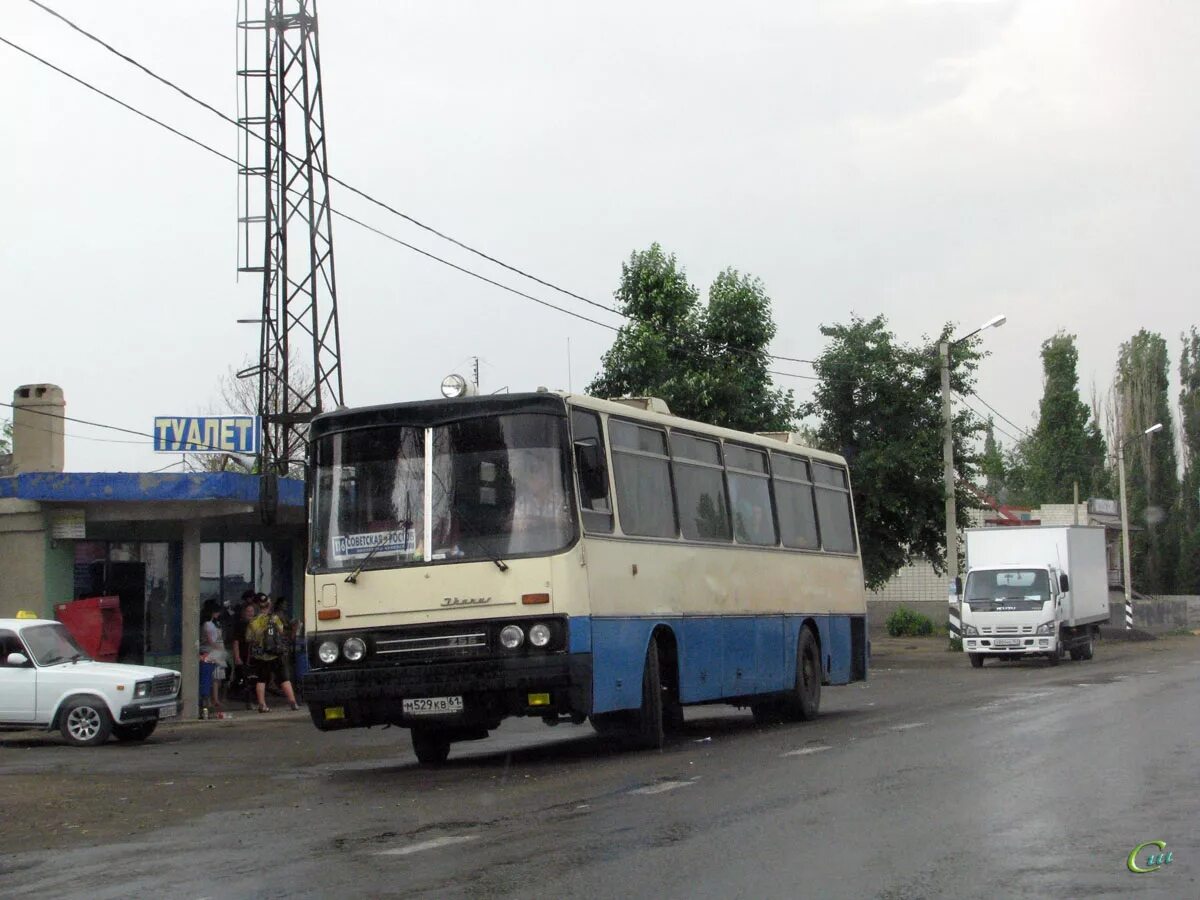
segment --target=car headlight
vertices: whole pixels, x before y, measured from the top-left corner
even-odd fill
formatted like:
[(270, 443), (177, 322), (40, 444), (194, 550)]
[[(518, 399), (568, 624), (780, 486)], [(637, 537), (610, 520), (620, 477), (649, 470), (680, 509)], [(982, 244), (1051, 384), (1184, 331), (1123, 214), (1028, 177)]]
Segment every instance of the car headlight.
[(151, 681), (147, 680), (148, 681), (140, 681), (135, 684), (134, 699), (140, 699), (144, 698), (149, 695), (151, 686)]
[(1037, 629), (1037, 634), (1049, 635), (1054, 633), (1054, 622), (1053, 621), (1040, 624)]
[(500, 643), (506, 649), (511, 650), (519, 648), (523, 642), (524, 638), (524, 632), (519, 626), (510, 624), (501, 629), (499, 636)]
[(336, 661), (339, 655), (339, 649), (337, 645), (334, 641), (323, 641), (318, 648), (318, 657), (322, 663), (331, 664)]
[(966, 636), (975, 636), (979, 634), (977, 627), (973, 625), (967, 624), (963, 626), (963, 634)]
[(342, 653), (346, 660), (352, 662), (356, 662), (362, 659), (366, 653), (366, 644), (361, 638), (353, 637), (346, 640), (342, 646)]
[(528, 638), (531, 645), (540, 648), (546, 647), (550, 642), (552, 634), (550, 629), (545, 623), (537, 623), (531, 627), (528, 634)]

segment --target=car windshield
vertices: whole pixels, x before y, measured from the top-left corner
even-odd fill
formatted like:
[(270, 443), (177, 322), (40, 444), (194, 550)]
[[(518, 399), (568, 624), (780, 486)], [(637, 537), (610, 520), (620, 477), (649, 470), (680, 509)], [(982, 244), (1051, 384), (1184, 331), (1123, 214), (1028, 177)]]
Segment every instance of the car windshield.
[(65, 627), (57, 623), (29, 627), (22, 631), (21, 636), (31, 653), (36, 664), (40, 666), (48, 666), (64, 662), (91, 659), (76, 643)]
[(439, 427), (384, 426), (330, 434), (318, 443), (311, 554), (313, 571), (335, 571), (499, 558), (549, 553), (570, 545), (577, 530), (570, 500), (566, 421), (564, 417), (542, 414), (515, 414), (471, 418)]
[(1048, 572), (1043, 569), (999, 569), (972, 571), (968, 576), (966, 588), (966, 601), (973, 603), (1015, 601), (1029, 601), (1044, 602), (1050, 598)]

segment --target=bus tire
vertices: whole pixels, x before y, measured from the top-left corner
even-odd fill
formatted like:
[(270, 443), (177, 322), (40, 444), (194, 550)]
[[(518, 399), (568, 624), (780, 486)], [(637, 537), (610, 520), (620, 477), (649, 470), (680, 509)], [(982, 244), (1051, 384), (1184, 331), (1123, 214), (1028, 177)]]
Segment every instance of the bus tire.
[(785, 711), (788, 718), (795, 721), (808, 721), (816, 718), (819, 713), (822, 672), (818, 642), (810, 629), (801, 627), (797, 652), (797, 668), (794, 687), (791, 695), (786, 702)]
[(449, 736), (440, 730), (423, 727), (413, 727), (411, 731), (413, 750), (419, 762), (424, 765), (433, 766), (441, 765), (447, 760), (451, 743)]
[(971, 665), (974, 668), (982, 668), (984, 661), (984, 656), (980, 653), (968, 653)]
[(647, 651), (643, 675), (641, 707), (636, 712), (631, 736), (633, 746), (639, 749), (660, 749), (665, 745), (664, 711), (663, 693), (658, 644), (652, 640)]

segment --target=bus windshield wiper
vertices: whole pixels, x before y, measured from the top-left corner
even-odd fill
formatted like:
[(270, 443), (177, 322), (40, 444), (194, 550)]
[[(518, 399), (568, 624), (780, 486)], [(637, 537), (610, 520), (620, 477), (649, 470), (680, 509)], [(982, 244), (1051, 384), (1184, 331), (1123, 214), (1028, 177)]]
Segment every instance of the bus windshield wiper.
[(346, 576), (344, 580), (346, 583), (355, 584), (359, 575), (365, 566), (385, 545), (382, 540), (372, 548), (360, 562), (353, 572)]

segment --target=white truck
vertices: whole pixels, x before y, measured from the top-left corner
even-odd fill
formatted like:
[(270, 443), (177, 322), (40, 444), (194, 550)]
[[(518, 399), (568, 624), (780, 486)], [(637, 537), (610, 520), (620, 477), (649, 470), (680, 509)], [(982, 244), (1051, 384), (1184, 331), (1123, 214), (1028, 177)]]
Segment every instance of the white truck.
[(962, 643), (973, 667), (980, 668), (986, 658), (1044, 656), (1055, 666), (1065, 651), (1075, 660), (1091, 660), (1101, 624), (1109, 621), (1107, 562), (1104, 528), (1085, 526), (1030, 526), (969, 529), (966, 533), (967, 572), (964, 596), (962, 578), (955, 581), (962, 600)]

